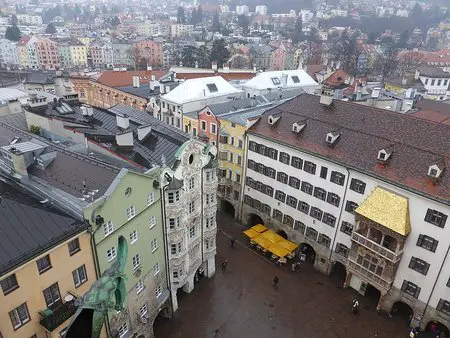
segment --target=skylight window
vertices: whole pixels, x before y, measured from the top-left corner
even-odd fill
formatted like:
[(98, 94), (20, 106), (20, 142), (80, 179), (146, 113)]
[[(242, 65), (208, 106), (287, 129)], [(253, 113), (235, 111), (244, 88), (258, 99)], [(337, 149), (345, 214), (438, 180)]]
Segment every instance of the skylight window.
[(208, 84), (207, 85), (208, 90), (212, 93), (218, 92), (218, 88), (217, 88), (216, 84), (212, 83)]
[(295, 75), (291, 77), (293, 82), (295, 83), (299, 83), (300, 81), (298, 76)]
[(281, 83), (279, 78), (273, 77), (275, 78), (271, 78), (272, 81), (274, 85), (280, 85)]

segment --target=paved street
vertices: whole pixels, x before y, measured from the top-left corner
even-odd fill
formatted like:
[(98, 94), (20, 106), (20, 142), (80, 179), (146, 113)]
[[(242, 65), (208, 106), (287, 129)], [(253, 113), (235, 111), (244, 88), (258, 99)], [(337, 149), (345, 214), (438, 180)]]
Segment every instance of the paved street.
[[(270, 262), (249, 248), (247, 240), (241, 234), (243, 228), (222, 214), (218, 219), (220, 231), (217, 236), (218, 253), (216, 262), (217, 268), (216, 275), (211, 279), (203, 279), (196, 286), (194, 291), (188, 295), (182, 293), (179, 301), (180, 307), (172, 320), (159, 319), (155, 325), (155, 338), (220, 337), (226, 338), (243, 337), (256, 337), (260, 338), (285, 337), (305, 338), (316, 337), (339, 337), (344, 338), (359, 337), (404, 338), (408, 336), (408, 328), (403, 320), (395, 317), (391, 318), (376, 313), (373, 301), (363, 298), (351, 289), (343, 289), (339, 287), (342, 281), (324, 275), (314, 270), (312, 265), (302, 265), (299, 272), (293, 273), (286, 268), (281, 268)], [(356, 297), (360, 300), (361, 310), (359, 315), (351, 317), (351, 300)], [(280, 279), (279, 288), (274, 290), (271, 281), (276, 274)], [(236, 249), (230, 248), (229, 234), (237, 238)], [(219, 266), (225, 257), (228, 261), (228, 270), (224, 273)]]

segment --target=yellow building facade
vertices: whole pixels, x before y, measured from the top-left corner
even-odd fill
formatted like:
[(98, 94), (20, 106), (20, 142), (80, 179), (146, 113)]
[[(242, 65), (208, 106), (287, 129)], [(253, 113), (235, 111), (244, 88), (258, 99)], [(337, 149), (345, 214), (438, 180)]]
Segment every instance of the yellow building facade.
[[(12, 279), (18, 284), (7, 292), (0, 292), (0, 336), (7, 338), (46, 338), (50, 337), (55, 338), (60, 337), (70, 323), (74, 310), (74, 300), (88, 291), (96, 278), (89, 233), (86, 230), (51, 248), (0, 277), (2, 288), (9, 279), (9, 285), (13, 285)], [(45, 270), (42, 269), (42, 262), (46, 262)]]

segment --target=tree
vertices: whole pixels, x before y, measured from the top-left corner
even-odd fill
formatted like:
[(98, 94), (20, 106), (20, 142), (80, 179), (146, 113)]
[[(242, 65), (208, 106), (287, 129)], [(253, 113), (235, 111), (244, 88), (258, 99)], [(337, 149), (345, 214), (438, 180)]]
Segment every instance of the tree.
[(11, 22), (12, 26), (17, 26), (18, 24), (18, 19), (16, 15), (14, 14), (12, 14), (11, 17)]
[(382, 76), (382, 83), (384, 83), (385, 77), (390, 76), (394, 76), (398, 75), (399, 69), (399, 61), (398, 54), (399, 50), (398, 45), (391, 41), (382, 46), (383, 52), (377, 55), (375, 60), (374, 67), (375, 72)]
[(400, 48), (406, 48), (408, 47), (408, 43), (410, 35), (410, 33), (408, 30), (404, 30), (400, 35), (399, 40), (398, 38), (397, 46)]
[(230, 61), (231, 61), (231, 67), (235, 69), (247, 69), (250, 67), (248, 58), (240, 54), (236, 54)]
[(217, 61), (218, 65), (218, 67), (221, 67), (228, 61), (229, 57), (229, 52), (226, 46), (225, 41), (224, 39), (219, 39), (214, 41), (211, 49), (210, 58), (210, 62)]
[(16, 26), (8, 26), (5, 33), (5, 38), (11, 41), (12, 41), (16, 42), (20, 40), (21, 36), (21, 33), (18, 27)]
[(214, 15), (212, 23), (212, 27), (211, 28), (212, 32), (220, 32), (221, 30), (221, 25), (219, 19), (219, 14), (216, 12)]
[(244, 15), (239, 15), (238, 18), (238, 25), (243, 29), (244, 33), (248, 33), (249, 29), (249, 24), (250, 24), (248, 16)]
[(183, 48), (181, 55), (181, 61), (184, 67), (194, 67), (197, 60), (197, 57), (198, 51), (196, 47), (191, 45), (188, 45)]
[(56, 33), (56, 29), (53, 23), (51, 21), (47, 26), (45, 32), (47, 34), (54, 34)]
[(186, 23), (186, 19), (184, 11), (184, 8), (181, 6), (178, 7), (177, 16), (177, 23), (184, 24)]
[(131, 58), (134, 66), (137, 71), (138, 69), (139, 65), (140, 67), (141, 60), (143, 57), (141, 51), (137, 46), (133, 46), (131, 50)]
[(356, 76), (359, 71), (358, 67), (359, 63), (359, 58), (361, 54), (360, 50), (358, 45), (357, 38), (359, 34), (355, 32), (351, 34), (348, 30), (345, 30), (340, 37), (334, 44), (331, 48), (330, 51), (331, 60), (340, 64), (340, 68), (344, 70), (350, 74)]
[(303, 31), (302, 28), (302, 18), (300, 14), (297, 18), (294, 29), (292, 35), (292, 43), (295, 44), (299, 43), (299, 42), (303, 41), (304, 37)]
[(191, 13), (191, 23), (192, 25), (196, 25), (198, 23), (197, 21), (198, 19), (197, 14), (197, 10), (198, 9), (194, 8)]

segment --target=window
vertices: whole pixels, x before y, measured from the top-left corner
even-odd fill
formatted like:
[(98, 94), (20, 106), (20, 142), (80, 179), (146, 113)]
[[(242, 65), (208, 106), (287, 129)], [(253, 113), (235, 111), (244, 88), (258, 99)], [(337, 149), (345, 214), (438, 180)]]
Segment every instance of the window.
[(349, 249), (348, 247), (341, 243), (337, 243), (336, 245), (335, 252), (347, 258), (348, 257)]
[(242, 156), (238, 155), (237, 156), (237, 163), (238, 165), (242, 165)]
[(144, 285), (142, 281), (143, 280), (139, 280), (136, 285), (135, 287), (136, 291), (137, 295), (138, 294), (143, 291), (144, 287)]
[(49, 255), (47, 255), (41, 258), (36, 261), (39, 274), (41, 274), (47, 271), (52, 268), (50, 259)]
[(416, 298), (418, 298), (419, 294), (420, 294), (421, 288), (419, 287), (415, 284), (409, 281), (405, 280), (404, 280), (402, 284), (401, 290), (410, 295)]
[(195, 227), (196, 226), (193, 226), (189, 228), (189, 237), (190, 239), (194, 238), (196, 234)]
[(284, 203), (286, 198), (286, 194), (283, 192), (279, 190), (278, 189), (275, 193), (275, 199), (276, 199)]
[(208, 84), (207, 85), (208, 90), (212, 93), (218, 92), (218, 88), (217, 88), (216, 84), (212, 83)]
[(180, 225), (180, 217), (178, 216), (175, 218), (169, 218), (169, 229), (174, 229), (179, 227)]
[(276, 170), (272, 168), (268, 167), (265, 167), (264, 174), (264, 175), (269, 177), (273, 179), (275, 179), (276, 175)]
[(324, 213), (322, 220), (322, 222), (328, 225), (333, 227), (335, 226), (336, 218), (336, 217), (331, 214), (327, 213)]
[(113, 223), (110, 221), (109, 221), (103, 225), (104, 232), (105, 236), (106, 237), (112, 233), (114, 229)]
[(195, 178), (193, 177), (192, 176), (189, 180), (189, 190), (192, 190), (194, 188), (195, 184)]
[(319, 208), (315, 207), (311, 207), (310, 214), (310, 216), (320, 221), (322, 218), (323, 213)]
[(77, 238), (68, 243), (68, 245), (69, 255), (71, 256), (80, 251), (80, 248), (79, 239)]
[(124, 323), (120, 326), (118, 330), (119, 332), (119, 337), (121, 338), (125, 336), (125, 335), (128, 331), (128, 326), (126, 322)]
[(274, 149), (270, 148), (268, 148), (268, 151), (267, 156), (272, 159), (277, 160), (278, 156), (278, 151)]
[(289, 186), (290, 186), (296, 189), (300, 189), (300, 180), (295, 177), (291, 176), (289, 178), (289, 183), (288, 181)]
[(438, 244), (438, 241), (426, 235), (420, 234), (422, 235), (419, 235), (417, 243), (417, 246), (421, 247), (432, 252), (435, 252)]
[(116, 256), (116, 249), (114, 245), (112, 248), (108, 249), (106, 253), (107, 253), (107, 257), (108, 261), (112, 261)]
[(345, 210), (350, 213), (353, 214), (354, 214), (355, 209), (358, 207), (358, 204), (352, 201), (347, 201), (346, 204)]
[(216, 134), (217, 132), (217, 125), (213, 123), (210, 124), (210, 129), (212, 134)]
[(299, 157), (292, 156), (291, 161), (291, 166), (296, 167), (294, 168), (302, 169), (302, 165), (303, 163), (302, 159), (298, 158)]
[(315, 197), (321, 200), (325, 200), (326, 198), (326, 191), (323, 189), (319, 187), (315, 187), (314, 190), (314, 197)]
[(440, 299), (436, 308), (437, 310), (442, 312), (448, 315), (450, 315), (450, 302), (447, 301), (443, 299)]
[(337, 184), (342, 186), (344, 183), (345, 179), (345, 175), (336, 171), (332, 171), (331, 174), (330, 181)]
[(281, 182), (282, 183), (287, 184), (288, 182), (288, 175), (282, 172), (278, 172), (277, 175), (277, 181)]
[(293, 228), (301, 233), (304, 234), (306, 228), (305, 224), (300, 221), (296, 220), (295, 220)]
[(257, 143), (253, 141), (249, 141), (249, 150), (254, 152), (258, 152), (258, 145)]
[(336, 194), (329, 192), (327, 195), (327, 202), (337, 207), (339, 206), (340, 201), (340, 197)]
[(141, 306), (139, 311), (141, 316), (141, 317), (145, 317), (148, 312), (148, 308), (147, 304), (143, 304), (145, 305)]
[(429, 223), (433, 224), (442, 228), (444, 227), (448, 216), (438, 211), (432, 209), (428, 209), (425, 217), (425, 221)]
[(348, 235), (351, 235), (353, 230), (353, 226), (352, 224), (345, 221), (343, 221), (340, 228), (340, 231)]
[(215, 172), (211, 170), (207, 170), (209, 171), (206, 171), (206, 181), (209, 182), (213, 180), (214, 180), (215, 176)]
[(153, 269), (154, 276), (156, 276), (160, 271), (160, 266), (158, 261), (156, 264), (155, 262), (155, 266), (154, 264), (152, 271)]
[(150, 244), (151, 244), (151, 251), (153, 252), (157, 250), (158, 246), (157, 242), (157, 238), (156, 238), (152, 239), (152, 240)]
[(317, 238), (318, 233), (315, 229), (311, 227), (307, 227), (306, 231), (305, 236), (315, 241)]
[(53, 284), (49, 287), (43, 290), (43, 293), (47, 308), (54, 309), (63, 303), (61, 299), (59, 290), (58, 283), (54, 283), (56, 284)]
[(154, 216), (150, 216), (149, 221), (149, 226), (151, 230), (156, 224), (156, 217)]
[(19, 286), (15, 274), (13, 274), (9, 276), (0, 281), (0, 283), (3, 293), (5, 296), (18, 288), (19, 288)]
[(138, 239), (138, 235), (136, 230), (135, 230), (131, 232), (129, 236), (130, 238), (130, 244), (134, 244)]
[(206, 228), (209, 228), (214, 226), (215, 224), (215, 216), (209, 216), (211, 217), (207, 217), (206, 220)]
[(162, 295), (162, 285), (158, 285), (156, 289), (155, 288), (155, 293), (156, 297), (158, 297)]
[(286, 204), (294, 208), (297, 208), (297, 199), (295, 197), (288, 195), (286, 200)]
[(283, 152), (280, 152), (280, 154), (279, 161), (285, 164), (290, 164), (290, 157), (287, 153)]
[(303, 170), (311, 174), (315, 174), (316, 170), (316, 164), (313, 163), (309, 161), (305, 161), (304, 164)]
[(331, 240), (330, 237), (327, 236), (323, 234), (319, 234), (317, 242), (328, 248), (330, 247)]
[(136, 214), (135, 212), (135, 208), (132, 204), (132, 206), (128, 207), (126, 210), (127, 219), (129, 220), (133, 218), (133, 216), (134, 218)]
[(276, 209), (274, 209), (273, 212), (273, 218), (281, 222), (282, 222), (283, 214), (282, 212)]
[(30, 319), (28, 309), (26, 303), (21, 304), (21, 305), (9, 312), (10, 319), (15, 330), (22, 326), (26, 323), (30, 321)]
[(233, 146), (234, 146), (235, 142), (235, 141), (234, 137), (230, 137), (230, 143), (229, 144)]
[(432, 79), (431, 82), (431, 86), (434, 86), (435, 84), (435, 79)]
[(133, 266), (134, 270), (136, 270), (141, 264), (140, 260), (140, 256), (141, 255), (137, 254), (132, 258)]
[(294, 226), (293, 225), (294, 219), (290, 216), (288, 215), (284, 215), (283, 220), (283, 224), (288, 225), (290, 227)]
[(234, 155), (231, 151), (229, 154), (229, 162), (233, 163), (234, 161)]
[(350, 185), (350, 189), (358, 193), (363, 194), (364, 194), (365, 191), (366, 183), (363, 182), (357, 179), (353, 178), (352, 179)]
[(205, 121), (201, 121), (201, 129), (204, 131), (206, 131), (206, 122)]
[(293, 82), (295, 83), (299, 83), (300, 81), (298, 76), (294, 75), (295, 76), (291, 76)]
[(271, 78), (273, 84), (276, 85), (280, 85), (281, 83), (279, 78), (273, 77), (275, 78)]
[(195, 210), (195, 201), (191, 201), (190, 203), (189, 201), (189, 213), (192, 214)]
[(243, 148), (243, 140), (239, 139), (238, 142), (238, 148)]
[(85, 265), (83, 265), (81, 266), (72, 272), (73, 279), (75, 287), (77, 287), (81, 285), (87, 281), (87, 274), (86, 270)]
[(235, 176), (236, 174), (236, 180), (235, 181), (239, 183), (241, 182), (241, 175), (236, 173)]
[(310, 183), (306, 182), (302, 182), (301, 187), (301, 191), (302, 191), (307, 194), (311, 195), (313, 190), (313, 186)]
[(328, 178), (327, 177), (328, 168), (322, 166), (321, 169), (320, 174), (320, 178), (324, 179)]
[(428, 271), (430, 265), (426, 262), (416, 257), (412, 257), (408, 267), (424, 275), (426, 275)]
[(180, 193), (179, 191), (176, 191), (172, 192), (168, 192), (168, 202), (169, 204), (173, 204), (174, 202), (178, 202), (180, 198)]
[(149, 206), (153, 204), (155, 200), (153, 191), (151, 194), (150, 192), (147, 196), (147, 205)]
[(309, 204), (305, 202), (301, 201), (299, 201), (298, 206), (298, 210), (306, 214), (309, 214)]

